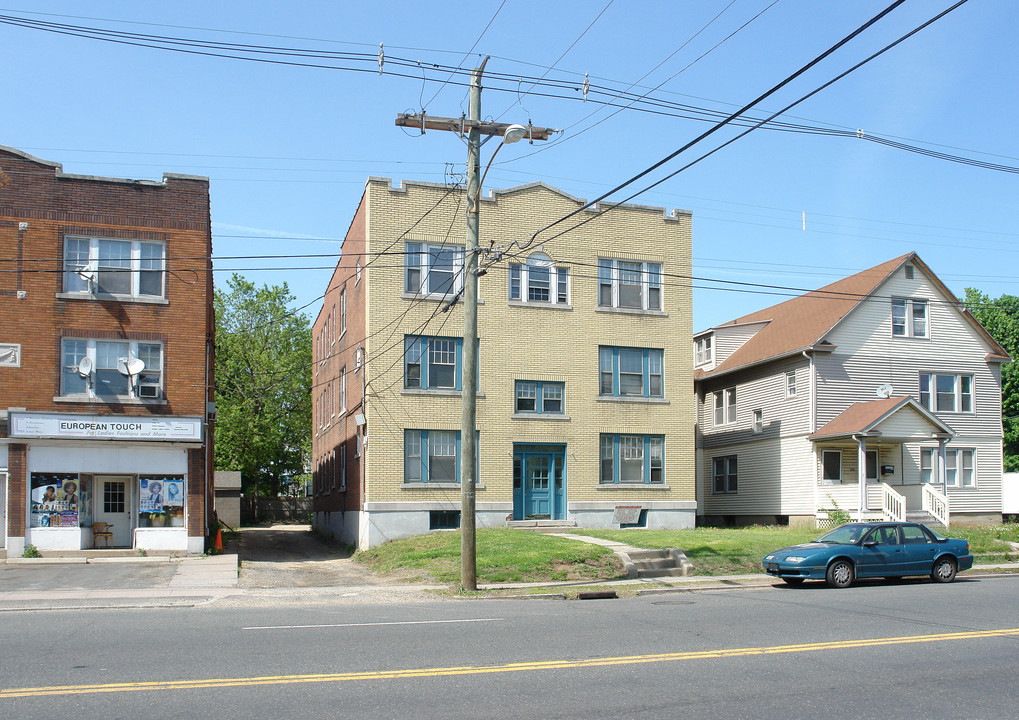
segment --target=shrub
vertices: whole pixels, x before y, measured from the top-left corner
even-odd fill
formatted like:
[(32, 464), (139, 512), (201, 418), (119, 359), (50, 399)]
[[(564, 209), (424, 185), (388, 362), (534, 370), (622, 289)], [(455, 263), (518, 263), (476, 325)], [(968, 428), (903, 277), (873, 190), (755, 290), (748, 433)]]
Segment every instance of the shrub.
[(22, 555), (23, 558), (40, 558), (43, 556), (35, 545), (29, 543), (25, 545)]

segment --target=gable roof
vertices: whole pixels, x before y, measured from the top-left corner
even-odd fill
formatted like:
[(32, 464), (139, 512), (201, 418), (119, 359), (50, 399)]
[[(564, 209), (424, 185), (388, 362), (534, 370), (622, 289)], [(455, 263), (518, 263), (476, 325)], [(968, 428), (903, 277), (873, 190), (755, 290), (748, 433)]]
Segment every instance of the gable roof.
[(781, 303), (734, 320), (719, 327), (766, 322), (764, 327), (714, 369), (700, 373), (698, 377), (707, 377), (724, 373), (739, 368), (810, 349), (822, 340), (829, 331), (903, 263), (914, 255), (910, 253)]
[(824, 426), (808, 437), (812, 440), (874, 433), (877, 426), (885, 420), (906, 407), (911, 407), (943, 434), (954, 435), (952, 429), (914, 400), (907, 396), (901, 396), (854, 403)]
[[(781, 303), (733, 320), (713, 329), (764, 322), (765, 326), (716, 367), (709, 371), (698, 370), (693, 374), (696, 380), (723, 374), (738, 369), (810, 350), (833, 350), (833, 346), (824, 342), (826, 335), (901, 266), (910, 263), (920, 268), (945, 297), (955, 299), (954, 295), (931, 271), (914, 252), (901, 256)], [(992, 351), (984, 358), (989, 361), (1010, 361), (1009, 355), (964, 307), (956, 306), (964, 318), (984, 339)]]

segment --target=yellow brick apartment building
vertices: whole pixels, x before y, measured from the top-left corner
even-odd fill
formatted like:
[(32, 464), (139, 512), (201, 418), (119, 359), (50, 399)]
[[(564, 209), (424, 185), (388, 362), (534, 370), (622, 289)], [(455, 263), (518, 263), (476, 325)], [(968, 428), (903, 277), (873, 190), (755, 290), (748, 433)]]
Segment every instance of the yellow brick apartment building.
[[(483, 249), (478, 312), (477, 525), (540, 524), (605, 528), (693, 528), (696, 511), (694, 476), (694, 405), (692, 370), (691, 214), (638, 205), (595, 206), (532, 240), (535, 232), (583, 206), (586, 202), (539, 182), (491, 193), (480, 201), (480, 244)], [(466, 194), (462, 187), (371, 178), (349, 228), (314, 331), (313, 449), (315, 527), (363, 549), (396, 538), (459, 526), (463, 307), (459, 297), (464, 262)], [(590, 218), (588, 222), (557, 237), (551, 236)]]

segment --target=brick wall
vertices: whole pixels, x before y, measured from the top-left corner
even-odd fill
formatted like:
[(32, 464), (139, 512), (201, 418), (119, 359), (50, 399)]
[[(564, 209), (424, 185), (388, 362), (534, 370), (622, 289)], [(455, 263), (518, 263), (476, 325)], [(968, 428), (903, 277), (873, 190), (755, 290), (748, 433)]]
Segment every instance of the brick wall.
[[(494, 265), (480, 281), (478, 326), (480, 382), (477, 415), (480, 435), (478, 503), (512, 499), (512, 452), (514, 443), (565, 443), (567, 450), (569, 501), (694, 501), (694, 410), (692, 372), (692, 294), (689, 284), (675, 278), (691, 275), (691, 222), (688, 213), (663, 214), (662, 208), (622, 206), (563, 236), (528, 248), (516, 262), (539, 250), (571, 268), (570, 306), (565, 310), (508, 303), (507, 261)], [(462, 303), (441, 314), (438, 301), (405, 297), (402, 256), (386, 256), (371, 271), (366, 295), (369, 402), (368, 501), (459, 502), (459, 488), (403, 487), (403, 429), (461, 429), (461, 400), (458, 393), (417, 393), (403, 390), (403, 336), (408, 334), (462, 337)], [(426, 183), (409, 183), (394, 189), (385, 181), (371, 180), (366, 191), (367, 252), (403, 251), (405, 241), (464, 244), (464, 192)], [(527, 240), (535, 231), (582, 206), (582, 201), (537, 183), (482, 199), (480, 211), (480, 245), (502, 247)], [(664, 349), (664, 402), (619, 402), (598, 398), (598, 345)], [(607, 491), (599, 485), (599, 437), (601, 433), (665, 434), (665, 486), (614, 487)], [(605, 312), (597, 307), (597, 268), (599, 256), (662, 263), (664, 313)], [(565, 382), (565, 420), (513, 418), (515, 379)], [(586, 211), (572, 223), (590, 218), (595, 211)]]

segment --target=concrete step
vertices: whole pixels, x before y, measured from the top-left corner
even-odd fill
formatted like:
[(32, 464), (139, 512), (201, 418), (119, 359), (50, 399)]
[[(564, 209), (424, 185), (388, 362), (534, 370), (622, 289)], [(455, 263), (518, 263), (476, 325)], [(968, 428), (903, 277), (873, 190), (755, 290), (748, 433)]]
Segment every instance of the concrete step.
[(616, 553), (623, 555), (628, 577), (633, 578), (646, 578), (684, 576), (690, 573), (692, 565), (681, 550), (673, 549), (644, 549), (628, 548), (622, 553)]
[(670, 577), (679, 577), (687, 575), (687, 573), (684, 569), (676, 567), (653, 570), (646, 570), (640, 571), (639, 576), (641, 578)]
[(523, 529), (538, 532), (557, 532), (563, 530), (577, 527), (576, 521), (572, 520), (529, 519), (525, 520), (512, 520), (506, 522), (506, 527), (512, 528)]

